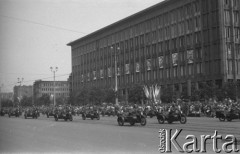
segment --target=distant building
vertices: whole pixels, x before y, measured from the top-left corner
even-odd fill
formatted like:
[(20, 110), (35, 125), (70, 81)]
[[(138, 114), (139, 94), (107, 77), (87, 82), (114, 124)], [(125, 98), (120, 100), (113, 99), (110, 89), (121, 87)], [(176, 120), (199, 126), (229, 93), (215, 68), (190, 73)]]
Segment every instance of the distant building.
[[(114, 87), (115, 83), (115, 73), (118, 75), (117, 80), (120, 95), (128, 95), (129, 89), (133, 84), (148, 85), (156, 84), (166, 87), (170, 87), (177, 92), (181, 92), (187, 89), (190, 96), (191, 94), (191, 87), (201, 88), (202, 83), (215, 84), (220, 87), (226, 82), (240, 82), (240, 0), (166, 0), (110, 25), (67, 44), (71, 46), (72, 64), (72, 89), (73, 94), (83, 87), (88, 87), (95, 86), (100, 88), (109, 87)], [(117, 55), (117, 70), (115, 71), (115, 52)]]
[[(38, 80), (34, 82), (33, 88), (34, 100), (35, 100), (46, 94), (52, 97), (53, 97), (54, 93), (54, 81), (46, 81)], [(55, 81), (55, 96), (56, 98), (61, 97), (65, 98), (69, 97), (69, 82), (67, 81)]]
[(23, 85), (21, 86), (14, 86), (13, 92), (14, 90), (14, 98), (17, 99), (15, 98), (21, 99), (25, 96), (28, 97), (32, 97), (33, 95), (33, 89), (32, 88), (34, 87), (30, 86)]
[(0, 95), (0, 99), (3, 100), (13, 100), (13, 92), (1, 92)]

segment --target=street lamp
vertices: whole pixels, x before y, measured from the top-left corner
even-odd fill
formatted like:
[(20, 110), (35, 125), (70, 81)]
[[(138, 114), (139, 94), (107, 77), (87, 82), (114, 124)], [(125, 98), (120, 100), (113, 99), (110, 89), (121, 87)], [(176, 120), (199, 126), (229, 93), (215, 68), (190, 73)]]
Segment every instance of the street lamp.
[(21, 94), (22, 96), (21, 91), (21, 85), (24, 79), (24, 78), (19, 79), (21, 78), (17, 78), (18, 80), (17, 84), (18, 82), (19, 84), (19, 91), (18, 89), (19, 93), (19, 98), (18, 96), (19, 100), (18, 98), (19, 102), (19, 107), (21, 105), (21, 101), (22, 97)]
[[(118, 94), (117, 96), (118, 91), (118, 87), (117, 74), (118, 76), (117, 71), (117, 52), (118, 51), (114, 50), (114, 56), (115, 70), (115, 91), (116, 95), (115, 100), (115, 104), (118, 105)], [(119, 46), (118, 48), (117, 46), (117, 50), (120, 50)], [(111, 45), (111, 50), (113, 50), (113, 48)]]
[(53, 75), (54, 79), (53, 91), (54, 103), (54, 107), (56, 104), (55, 100), (56, 102), (55, 97), (55, 72), (57, 72), (58, 68), (59, 67), (52, 68), (54, 67), (50, 67), (51, 72), (53, 72), (54, 77)]

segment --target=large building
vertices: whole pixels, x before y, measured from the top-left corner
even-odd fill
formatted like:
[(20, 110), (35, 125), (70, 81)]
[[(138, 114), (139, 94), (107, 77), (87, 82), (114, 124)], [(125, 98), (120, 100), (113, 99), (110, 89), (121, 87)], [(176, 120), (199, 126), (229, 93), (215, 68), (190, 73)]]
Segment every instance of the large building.
[(60, 98), (58, 97), (65, 98), (69, 97), (69, 85), (68, 81), (55, 81), (55, 87), (54, 85), (54, 81), (46, 81), (38, 80), (36, 81), (35, 81), (33, 86), (34, 100), (38, 99), (39, 98), (44, 95), (48, 95), (52, 97), (54, 96), (54, 87), (55, 89), (55, 98)]
[[(192, 86), (199, 88), (201, 83), (213, 83), (220, 86), (225, 82), (232, 81), (236, 82), (240, 80), (240, 0), (166, 0), (162, 2), (103, 28), (90, 34), (76, 40), (67, 44), (71, 46), (72, 60), (72, 91), (76, 92), (84, 86), (110, 87), (114, 87), (115, 83), (115, 73), (116, 71), (120, 94), (127, 95), (129, 87), (135, 84), (157, 84), (163, 86), (172, 86), (174, 90), (182, 92), (184, 86), (188, 88)], [(115, 69), (115, 53), (117, 58), (117, 69)]]

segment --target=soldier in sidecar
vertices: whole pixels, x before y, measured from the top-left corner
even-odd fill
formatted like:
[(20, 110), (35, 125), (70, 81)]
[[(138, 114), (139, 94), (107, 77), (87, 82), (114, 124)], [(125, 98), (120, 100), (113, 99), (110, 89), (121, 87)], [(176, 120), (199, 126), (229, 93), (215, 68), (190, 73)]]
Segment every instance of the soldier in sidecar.
[(175, 121), (180, 121), (181, 124), (185, 124), (187, 122), (187, 118), (186, 117), (179, 108), (177, 108), (173, 105), (169, 108), (168, 112), (157, 112), (157, 117), (159, 124), (163, 124), (166, 121), (170, 124)]
[(10, 109), (9, 110), (8, 115), (9, 117), (13, 116), (18, 117), (20, 116), (20, 110), (18, 108), (12, 109), (14, 108)]
[(58, 119), (64, 119), (65, 121), (69, 120), (70, 121), (74, 120), (73, 119), (70, 107), (64, 106), (66, 107), (59, 106), (61, 107), (58, 107), (55, 111), (54, 115), (55, 121), (58, 121)]
[(135, 108), (131, 109), (133, 108), (128, 109), (130, 108), (123, 108), (123, 110), (119, 112), (118, 116), (117, 121), (119, 125), (119, 126), (123, 126), (125, 122), (130, 123), (131, 127), (132, 126), (136, 123), (140, 123), (143, 126), (145, 126), (147, 122), (146, 117), (143, 113), (143, 111), (139, 109)]
[(34, 108), (29, 108), (25, 110), (24, 114), (24, 118), (27, 119), (28, 117), (32, 117), (34, 120), (34, 118), (37, 119), (38, 117), (38, 111)]
[(91, 118), (92, 120), (95, 119), (100, 120), (100, 116), (99, 112), (96, 108), (92, 107), (88, 107), (90, 108), (84, 110), (82, 113), (82, 119), (85, 120), (87, 119), (85, 118)]
[(54, 117), (55, 114), (54, 109), (55, 108), (47, 108), (46, 112), (45, 113), (48, 119), (51, 115), (52, 116)]
[(221, 121), (226, 121), (224, 120), (231, 121), (235, 119), (239, 119), (240, 121), (240, 110), (238, 109), (230, 109), (226, 111), (225, 109), (225, 111), (221, 110), (216, 111), (216, 118), (217, 118)]

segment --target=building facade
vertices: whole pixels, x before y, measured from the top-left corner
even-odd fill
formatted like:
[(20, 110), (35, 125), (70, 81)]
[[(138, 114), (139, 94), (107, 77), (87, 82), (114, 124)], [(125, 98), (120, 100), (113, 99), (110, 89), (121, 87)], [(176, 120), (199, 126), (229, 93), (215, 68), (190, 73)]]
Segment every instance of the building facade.
[[(135, 84), (146, 85), (157, 84), (163, 86), (172, 86), (174, 91), (182, 91), (183, 87), (187, 87), (191, 94), (191, 86), (198, 88), (201, 83), (213, 83), (220, 86), (225, 82), (232, 81), (239, 82), (240, 78), (240, 0), (166, 0), (162, 2), (135, 14), (92, 33), (68, 44), (71, 48), (72, 60), (72, 91), (76, 92), (84, 86), (114, 87), (115, 83), (115, 71), (117, 74), (117, 82), (119, 86), (119, 92), (124, 95), (127, 95), (129, 87)], [(115, 53), (116, 55), (117, 66), (115, 69)]]
[(54, 85), (54, 81), (46, 81), (39, 80), (35, 81), (33, 86), (34, 100), (38, 99), (39, 98), (44, 95), (48, 95), (52, 97), (54, 96), (54, 86), (55, 88), (55, 98), (59, 98), (60, 97), (65, 98), (69, 97), (69, 85), (68, 81), (55, 81), (55, 87)]
[(13, 92), (3, 92), (1, 93), (0, 91), (0, 99), (3, 100), (13, 100)]

